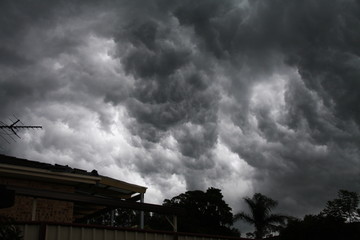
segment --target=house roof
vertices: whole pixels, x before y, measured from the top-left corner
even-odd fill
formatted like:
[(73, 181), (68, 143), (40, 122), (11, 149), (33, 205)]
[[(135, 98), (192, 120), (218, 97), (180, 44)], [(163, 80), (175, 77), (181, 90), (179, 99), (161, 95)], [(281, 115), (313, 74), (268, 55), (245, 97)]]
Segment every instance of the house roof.
[(40, 162), (24, 159), (4, 155), (0, 154), (0, 163), (2, 164), (6, 164), (25, 167), (40, 169), (46, 170), (54, 172), (61, 172), (77, 174), (85, 175), (90, 176), (99, 176), (96, 170), (89, 172), (85, 170), (74, 168), (72, 168), (67, 165), (62, 165), (56, 164), (54, 165), (47, 163)]
[[(0, 154), (0, 175), (18, 179), (25, 179), (49, 183), (49, 182), (73, 187), (74, 191), (71, 195), (76, 199), (92, 198), (97, 197), (100, 199), (125, 200), (135, 202), (140, 200), (140, 195), (145, 193), (147, 188), (145, 187), (129, 183), (98, 174), (98, 173), (95, 169), (90, 172), (80, 169), (70, 167), (66, 165), (52, 164), (39, 162), (3, 155)], [(96, 206), (92, 203), (84, 206), (84, 202), (78, 204), (78, 202), (74, 201), (74, 218), (84, 218), (86, 215), (93, 214), (97, 211), (107, 207), (107, 206), (102, 207)], [(38, 194), (37, 196), (43, 196), (39, 193), (39, 189), (22, 189), (17, 186), (10, 186), (17, 190), (17, 192), (27, 195)], [(62, 197), (65, 199), (69, 200), (72, 196)], [(52, 198), (47, 194), (43, 195)], [(53, 195), (56, 195), (54, 191)]]
[(117, 195), (121, 193), (123, 198), (130, 198), (133, 194), (140, 193), (145, 193), (147, 188), (139, 185), (132, 184), (122, 181), (105, 176), (99, 175), (95, 169), (90, 172), (84, 170), (70, 167), (67, 165), (51, 164), (13, 157), (0, 154), (0, 173), (11, 175), (12, 177), (27, 178), (38, 180), (45, 180), (52, 182), (61, 182), (68, 185), (77, 186), (82, 183), (92, 185), (93, 194), (96, 194), (96, 189), (103, 193), (106, 188), (106, 192), (111, 195), (113, 194)]

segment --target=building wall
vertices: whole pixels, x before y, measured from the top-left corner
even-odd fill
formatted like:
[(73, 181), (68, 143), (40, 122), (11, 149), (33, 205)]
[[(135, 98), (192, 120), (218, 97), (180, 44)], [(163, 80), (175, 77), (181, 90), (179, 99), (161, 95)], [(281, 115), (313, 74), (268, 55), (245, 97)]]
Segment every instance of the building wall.
[[(15, 195), (15, 205), (9, 208), (0, 209), (0, 215), (6, 216), (18, 221), (29, 221), (33, 220), (38, 221), (45, 221), (56, 222), (71, 223), (73, 220), (73, 212), (74, 204), (71, 202), (38, 198), (29, 197), (25, 196), (19, 196)], [(45, 190), (54, 190), (62, 192), (74, 192), (74, 188), (71, 186), (63, 185), (52, 183), (23, 179), (17, 179), (8, 177), (4, 177), (0, 176), (0, 185), (8, 185), (22, 187), (26, 187)]]

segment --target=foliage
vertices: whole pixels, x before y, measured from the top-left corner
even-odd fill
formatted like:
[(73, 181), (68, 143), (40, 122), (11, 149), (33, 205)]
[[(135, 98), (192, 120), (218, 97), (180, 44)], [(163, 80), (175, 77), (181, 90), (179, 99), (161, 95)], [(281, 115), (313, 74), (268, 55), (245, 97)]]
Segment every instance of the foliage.
[(318, 215), (306, 215), (303, 220), (294, 220), (289, 222), (286, 228), (281, 231), (280, 236), (280, 240), (298, 240), (307, 239), (311, 240), (314, 239), (319, 240), (323, 239), (330, 240), (343, 240), (341, 239), (354, 240), (360, 238), (360, 222), (355, 222), (359, 220), (360, 212), (358, 208), (359, 202), (359, 194), (345, 190), (338, 190), (338, 198), (327, 202), (325, 209)]
[(129, 209), (116, 209), (115, 216), (115, 226), (120, 227), (125, 227), (130, 228), (139, 225), (140, 219), (140, 211), (137, 211)]
[[(113, 210), (114, 212), (114, 220), (112, 224), (112, 214), (110, 210), (90, 219), (89, 219), (88, 223), (93, 224), (105, 225), (110, 226), (131, 228), (138, 227), (140, 222), (140, 211), (135, 210), (118, 208)], [(144, 212), (144, 217), (146, 223), (150, 217), (148, 212)]]
[(250, 215), (244, 212), (241, 212), (235, 215), (234, 220), (242, 220), (250, 224), (254, 225), (255, 229), (253, 236), (257, 239), (261, 239), (268, 234), (275, 232), (280, 230), (280, 225), (284, 224), (288, 217), (284, 216), (285, 215), (273, 214), (271, 213), (273, 208), (277, 207), (277, 202), (274, 200), (263, 195), (257, 192), (252, 198), (246, 197), (244, 199), (248, 206), (250, 210)]
[(306, 215), (303, 220), (295, 220), (289, 221), (287, 227), (283, 229), (280, 233), (280, 240), (304, 240), (302, 239), (311, 240), (341, 240), (345, 239), (348, 240), (352, 240), (359, 239), (360, 233), (360, 223), (345, 223), (343, 218), (336, 217), (332, 216), (314, 215)]
[[(230, 206), (223, 200), (223, 196), (220, 189), (210, 188), (205, 192), (199, 190), (193, 191), (188, 191), (170, 199), (165, 199), (163, 205), (166, 206), (183, 208), (186, 212), (185, 216), (178, 216), (178, 231), (185, 232), (220, 235), (239, 236), (239, 232), (235, 229), (230, 227), (233, 222), (233, 217)], [(159, 215), (154, 215), (150, 221), (153, 228), (169, 230), (169, 224), (165, 222), (165, 220), (161, 219)]]
[(3, 240), (18, 240), (23, 239), (23, 236), (21, 230), (13, 224), (13, 221), (9, 218), (2, 216), (0, 216), (0, 239)]
[(359, 220), (360, 218), (360, 213), (359, 215), (360, 210), (358, 209), (359, 201), (359, 196), (356, 192), (352, 192), (345, 190), (339, 190), (338, 194), (338, 198), (335, 199), (327, 202), (326, 207), (321, 213), (321, 215), (326, 216), (339, 217), (349, 222), (354, 222)]

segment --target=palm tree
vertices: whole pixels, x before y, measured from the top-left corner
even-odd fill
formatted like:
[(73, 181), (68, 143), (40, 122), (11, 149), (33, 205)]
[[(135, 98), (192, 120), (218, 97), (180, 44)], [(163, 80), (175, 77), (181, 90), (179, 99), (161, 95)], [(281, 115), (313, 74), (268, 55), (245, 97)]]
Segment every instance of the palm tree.
[(234, 219), (235, 221), (242, 220), (251, 224), (254, 225), (255, 229), (254, 235), (256, 239), (261, 239), (268, 233), (279, 230), (279, 224), (284, 224), (287, 218), (286, 216), (277, 214), (272, 214), (271, 212), (273, 208), (277, 206), (278, 202), (259, 193), (255, 193), (252, 198), (247, 197), (243, 198), (249, 207), (251, 213), (250, 215), (244, 212), (242, 212), (235, 214)]

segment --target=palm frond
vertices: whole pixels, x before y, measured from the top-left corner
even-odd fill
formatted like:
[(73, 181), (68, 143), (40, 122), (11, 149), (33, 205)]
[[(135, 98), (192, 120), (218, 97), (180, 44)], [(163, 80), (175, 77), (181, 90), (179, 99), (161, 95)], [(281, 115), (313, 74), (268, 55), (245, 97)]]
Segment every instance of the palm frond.
[(240, 220), (244, 220), (246, 222), (251, 223), (249, 224), (254, 224), (254, 219), (249, 215), (243, 212), (241, 212), (239, 213), (234, 215), (234, 221)]
[(289, 218), (287, 216), (278, 214), (273, 214), (269, 215), (266, 219), (266, 222), (270, 224), (284, 224)]

